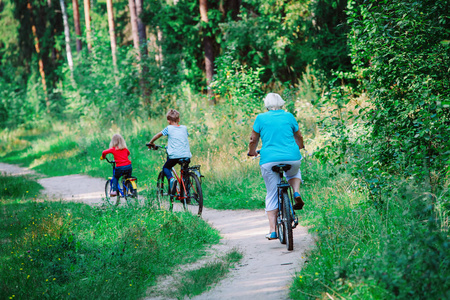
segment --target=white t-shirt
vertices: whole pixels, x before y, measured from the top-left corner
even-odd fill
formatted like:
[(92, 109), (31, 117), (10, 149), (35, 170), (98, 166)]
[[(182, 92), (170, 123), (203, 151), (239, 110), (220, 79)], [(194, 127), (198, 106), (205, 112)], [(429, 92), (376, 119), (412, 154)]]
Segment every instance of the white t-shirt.
[(183, 125), (169, 125), (161, 131), (162, 135), (168, 136), (168, 143), (167, 152), (170, 159), (185, 158), (191, 158), (192, 156), (190, 149), (188, 138), (188, 134), (187, 127)]

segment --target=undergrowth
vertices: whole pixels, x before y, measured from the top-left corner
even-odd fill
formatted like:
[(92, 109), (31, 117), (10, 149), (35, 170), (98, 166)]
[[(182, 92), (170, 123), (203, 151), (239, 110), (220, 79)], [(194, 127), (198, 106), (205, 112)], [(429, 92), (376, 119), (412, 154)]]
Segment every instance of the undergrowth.
[(386, 206), (381, 209), (374, 206), (365, 193), (359, 192), (357, 181), (349, 175), (334, 172), (334, 168), (317, 165), (315, 168), (308, 168), (307, 184), (303, 186), (306, 204), (300, 215), (304, 225), (311, 226), (310, 232), (316, 236), (317, 245), (303, 261), (304, 265), (293, 281), (290, 295), (293, 299), (448, 299), (450, 295), (450, 240), (447, 234), (448, 230), (447, 215), (439, 213), (439, 205), (430, 201), (430, 194), (418, 192), (421, 187), (404, 184), (398, 186), (396, 191), (392, 193)]
[(37, 202), (14, 197), (6, 198), (2, 196), (0, 202), (0, 292), (1, 298), (32, 299), (42, 298), (59, 299), (135, 299), (143, 296), (148, 286), (154, 285), (157, 276), (168, 273), (177, 265), (192, 262), (198, 259), (207, 245), (218, 242), (219, 238), (218, 232), (212, 229), (201, 219), (185, 213), (173, 214), (166, 212), (158, 212), (143, 208), (126, 208), (104, 209), (79, 203), (47, 202)]

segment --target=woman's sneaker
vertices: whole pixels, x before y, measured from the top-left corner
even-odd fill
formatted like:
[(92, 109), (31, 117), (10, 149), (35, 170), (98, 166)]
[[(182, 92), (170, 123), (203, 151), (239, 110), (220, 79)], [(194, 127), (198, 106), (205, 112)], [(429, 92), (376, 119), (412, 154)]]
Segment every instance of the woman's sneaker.
[(116, 197), (117, 196), (117, 192), (115, 191), (114, 191), (110, 193), (110, 197)]
[(294, 195), (295, 205), (294, 203), (293, 209), (296, 210), (301, 210), (303, 208), (304, 204), (303, 199), (302, 201), (301, 195), (297, 192), (295, 192)]
[(277, 239), (277, 235), (276, 232), (272, 232), (270, 233), (265, 236), (268, 240), (272, 240)]

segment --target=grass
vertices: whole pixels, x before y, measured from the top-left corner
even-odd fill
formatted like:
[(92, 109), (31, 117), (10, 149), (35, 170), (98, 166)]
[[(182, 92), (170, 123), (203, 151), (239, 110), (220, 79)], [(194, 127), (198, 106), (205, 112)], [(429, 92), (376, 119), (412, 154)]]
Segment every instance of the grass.
[(143, 208), (129, 208), (101, 209), (78, 203), (48, 202), (38, 202), (28, 199), (26, 195), (0, 197), (0, 296), (21, 299), (46, 298), (103, 299), (135, 299), (143, 296), (148, 286), (154, 285), (158, 276), (169, 273), (178, 265), (193, 262), (202, 256), (207, 245), (218, 242), (219, 238), (218, 232), (210, 228), (203, 220), (186, 213), (173, 214), (165, 212), (158, 212)]
[(27, 199), (31, 199), (36, 197), (39, 193), (42, 188), (42, 186), (33, 180), (28, 177), (18, 176), (15, 177), (2, 175), (0, 173), (0, 199), (14, 200)]
[(242, 259), (243, 255), (234, 249), (214, 262), (205, 265), (200, 268), (183, 272), (180, 277), (180, 281), (174, 284), (174, 290), (168, 294), (169, 297), (180, 299), (190, 298), (201, 294), (210, 289), (212, 285), (220, 281), (234, 266), (238, 262)]

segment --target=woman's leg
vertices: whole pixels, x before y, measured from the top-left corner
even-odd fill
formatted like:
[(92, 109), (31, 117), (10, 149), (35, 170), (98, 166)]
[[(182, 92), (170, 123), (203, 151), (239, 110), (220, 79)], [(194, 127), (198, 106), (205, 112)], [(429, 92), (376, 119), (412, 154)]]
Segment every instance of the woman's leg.
[(268, 163), (261, 166), (261, 171), (266, 187), (267, 192), (265, 201), (266, 205), (265, 209), (269, 220), (269, 227), (270, 233), (275, 232), (276, 222), (278, 210), (278, 194), (277, 185), (280, 180), (279, 175), (271, 170), (272, 166), (277, 163)]
[(288, 181), (288, 182), (291, 186), (293, 188), (294, 194), (295, 192), (299, 193), (299, 189), (301, 181), (301, 179), (299, 178), (293, 178)]
[(269, 223), (269, 227), (270, 233), (275, 232), (276, 232), (276, 227), (277, 219), (278, 209), (274, 209), (276, 210), (268, 211), (266, 212), (268, 217)]

